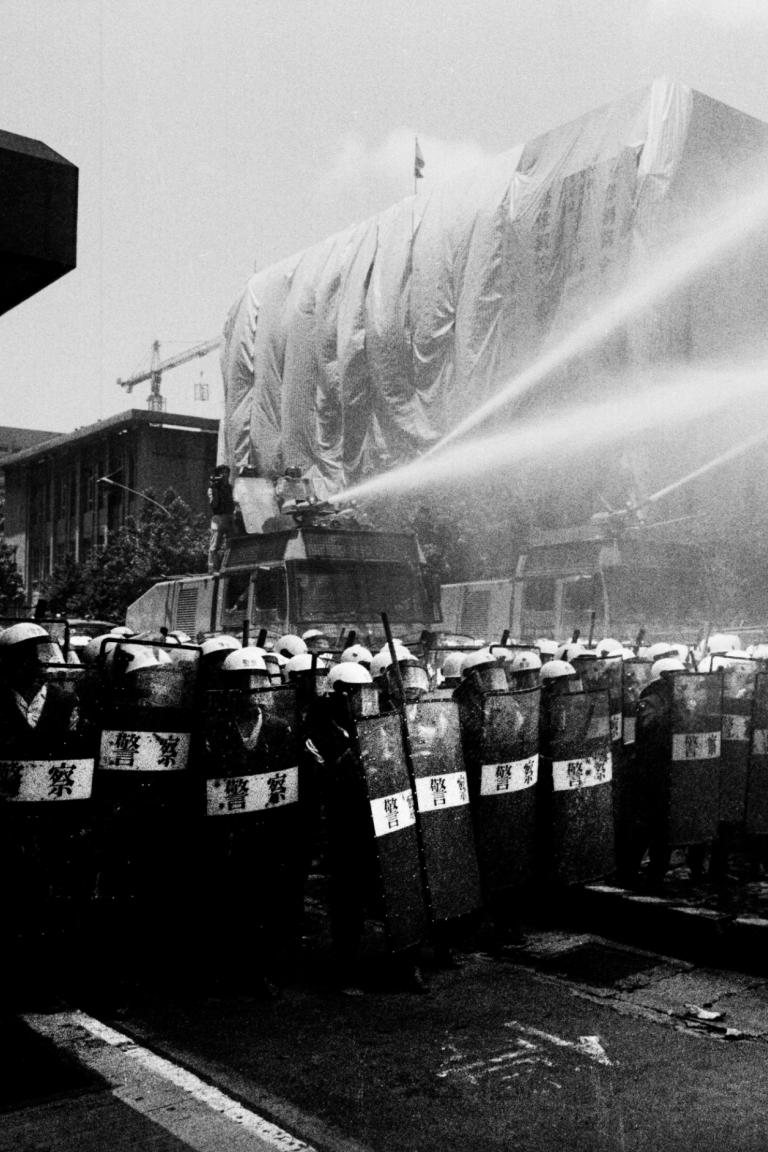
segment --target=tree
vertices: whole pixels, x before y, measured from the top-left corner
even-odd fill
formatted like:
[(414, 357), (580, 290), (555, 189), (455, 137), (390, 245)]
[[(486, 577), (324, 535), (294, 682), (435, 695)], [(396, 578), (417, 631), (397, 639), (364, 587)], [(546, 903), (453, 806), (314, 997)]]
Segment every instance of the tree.
[(21, 606), (24, 602), (24, 590), (23, 579), (16, 565), (16, 548), (7, 544), (4, 539), (5, 515), (5, 496), (3, 492), (0, 496), (0, 613), (7, 613), (10, 608)]
[(152, 492), (147, 489), (138, 518), (129, 517), (104, 548), (80, 566), (70, 561), (56, 568), (41, 589), (41, 593), (49, 602), (52, 610), (69, 615), (87, 615), (110, 620), (124, 619), (127, 606), (156, 582), (171, 575), (205, 571), (208, 545), (208, 523), (205, 516), (194, 513), (172, 488), (165, 492), (159, 508)]

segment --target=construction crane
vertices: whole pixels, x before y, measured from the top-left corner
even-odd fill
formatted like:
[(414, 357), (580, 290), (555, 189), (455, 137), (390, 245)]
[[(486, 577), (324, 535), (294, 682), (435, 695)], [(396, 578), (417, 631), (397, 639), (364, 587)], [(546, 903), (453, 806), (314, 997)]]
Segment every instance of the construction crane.
[(125, 380), (117, 379), (117, 385), (130, 393), (136, 385), (148, 380), (150, 381), (150, 392), (147, 398), (147, 406), (150, 411), (161, 412), (165, 410), (165, 400), (160, 391), (163, 371), (179, 366), (197, 358), (202, 358), (218, 348), (222, 342), (220, 337), (194, 346), (161, 362), (159, 340), (153, 342), (151, 364), (149, 370), (136, 374)]

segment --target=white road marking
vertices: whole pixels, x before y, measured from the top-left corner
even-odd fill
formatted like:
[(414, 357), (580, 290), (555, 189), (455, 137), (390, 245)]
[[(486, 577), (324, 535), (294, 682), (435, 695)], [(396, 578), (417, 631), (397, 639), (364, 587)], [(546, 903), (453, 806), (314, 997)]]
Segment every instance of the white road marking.
[[(612, 1068), (612, 1063), (601, 1044), (598, 1036), (580, 1036), (575, 1042), (514, 1021), (504, 1023), (504, 1028), (515, 1029), (524, 1034), (516, 1037), (514, 1047), (510, 1049), (505, 1046), (496, 1045), (495, 1049), (478, 1058), (471, 1052), (462, 1054), (454, 1042), (450, 1041), (444, 1045), (443, 1051), (447, 1053), (436, 1075), (442, 1079), (450, 1077), (466, 1080), (475, 1085), (485, 1078), (494, 1077), (495, 1081), (508, 1082), (519, 1077), (523, 1071), (529, 1074), (540, 1069), (553, 1069), (554, 1063), (547, 1051), (547, 1045), (572, 1053), (574, 1057), (588, 1060)], [(562, 1088), (558, 1082), (548, 1079), (553, 1086)], [(580, 1066), (576, 1064), (573, 1071), (580, 1072)]]
[[(81, 1062), (102, 1075), (120, 1100), (186, 1142), (196, 1152), (219, 1152), (224, 1146), (230, 1152), (316, 1152), (311, 1146), (288, 1133), (190, 1072), (144, 1048), (125, 1035), (80, 1011), (47, 1015), (28, 1014), (22, 1017), (28, 1025), (75, 1055)], [(168, 1084), (177, 1090), (169, 1094)]]
[(573, 1049), (597, 1063), (607, 1066), (612, 1066), (612, 1062), (608, 1057), (597, 1036), (580, 1036), (578, 1042), (569, 1041), (557, 1036), (538, 1029), (523, 1025), (516, 1021), (505, 1022), (505, 1027), (516, 1029), (525, 1034), (535, 1036), (556, 1046)]

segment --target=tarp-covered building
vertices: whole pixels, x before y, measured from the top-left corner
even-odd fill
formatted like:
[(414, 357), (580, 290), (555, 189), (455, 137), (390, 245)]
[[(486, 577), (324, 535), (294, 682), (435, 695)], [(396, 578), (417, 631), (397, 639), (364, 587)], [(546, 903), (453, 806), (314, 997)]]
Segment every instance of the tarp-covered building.
[[(703, 213), (737, 193), (768, 154), (768, 125), (677, 83), (661, 81), (556, 129), (427, 194), (421, 194), (253, 276), (227, 319), (222, 357), (225, 399), (218, 458), (269, 476), (296, 465), (313, 476), (320, 491), (334, 491), (421, 453), (634, 277), (648, 274), (658, 256)], [(728, 259), (686, 278), (677, 291), (640, 310), (516, 403), (528, 405), (590, 395), (601, 373), (755, 351), (765, 340), (764, 302), (768, 295), (768, 242), (763, 234), (729, 251)]]

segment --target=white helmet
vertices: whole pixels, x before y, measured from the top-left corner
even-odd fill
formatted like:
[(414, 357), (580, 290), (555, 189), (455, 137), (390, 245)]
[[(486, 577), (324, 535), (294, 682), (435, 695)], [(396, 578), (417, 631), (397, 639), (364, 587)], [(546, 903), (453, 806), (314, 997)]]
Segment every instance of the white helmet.
[(572, 677), (577, 677), (577, 672), (573, 665), (566, 661), (558, 659), (554, 659), (547, 662), (542, 666), (541, 673), (541, 680), (543, 682)]
[(263, 649), (253, 646), (236, 649), (231, 651), (222, 664), (222, 671), (233, 672), (255, 672), (267, 675), (267, 671)]
[(310, 672), (314, 669), (318, 675), (325, 675), (328, 671), (330, 664), (330, 660), (326, 657), (315, 657), (312, 653), (304, 652), (291, 657), (287, 662), (285, 666), (285, 671), (287, 675)]
[(709, 654), (701, 659), (697, 665), (697, 671), (705, 673), (718, 671), (733, 667), (738, 662), (730, 658), (730, 654)]
[(685, 672), (685, 666), (681, 660), (676, 657), (667, 656), (656, 659), (652, 666), (650, 678), (651, 682), (659, 679), (663, 673), (669, 673), (679, 671)]
[(91, 665), (96, 663), (102, 655), (106, 655), (107, 652), (114, 647), (116, 642), (122, 638), (115, 633), (111, 632), (94, 637), (90, 640), (82, 651), (81, 658), (83, 663)]
[(503, 662), (505, 658), (500, 649), (498, 658), (488, 646), (465, 655), (461, 664), (461, 672), (462, 682), (469, 680), (469, 683), (483, 691), (507, 690), (508, 685)]
[[(371, 674), (374, 678), (380, 675), (390, 667), (392, 660), (389, 648), (386, 644), (372, 658), (370, 669)], [(403, 663), (407, 662), (414, 663), (418, 662), (416, 657), (403, 645), (399, 641), (395, 641), (394, 645), (396, 658), (398, 663)]]
[(331, 687), (338, 682), (349, 684), (372, 684), (372, 678), (369, 671), (360, 663), (353, 661), (348, 661), (334, 665), (328, 674), (326, 686)]
[(373, 658), (371, 652), (364, 646), (356, 643), (344, 649), (341, 654), (340, 661), (342, 663), (352, 662), (370, 667)]
[[(152, 646), (138, 644), (122, 643), (110, 648), (107, 654), (107, 662), (113, 668), (119, 668), (124, 674), (135, 673), (149, 667), (157, 667), (162, 663)], [(165, 662), (171, 662), (168, 657)]]
[(302, 633), (301, 639), (305, 642), (306, 648), (316, 651), (331, 647), (331, 643), (327, 634), (322, 630), (315, 628), (311, 628)]
[[(409, 651), (409, 650), (403, 641), (398, 637), (393, 637), (393, 647), (397, 650), (402, 650)], [(389, 650), (389, 644), (386, 640), (378, 651), (382, 653)]]
[(539, 671), (542, 667), (542, 662), (539, 653), (533, 650), (521, 649), (517, 649), (512, 651), (508, 660), (507, 667), (510, 672)]
[(185, 632), (179, 629), (175, 629), (168, 633), (168, 640), (184, 645), (192, 643), (191, 637)]
[(0, 633), (0, 646), (9, 647), (32, 640), (50, 642), (51, 638), (48, 632), (36, 623), (24, 621), (9, 626)]
[(751, 658), (759, 660), (768, 660), (768, 643), (761, 642), (749, 646), (747, 653)]
[(125, 639), (136, 635), (136, 631), (126, 625), (119, 625), (110, 629), (111, 633), (121, 638)]
[(461, 664), (461, 671), (462, 677), (470, 673), (473, 669), (488, 666), (498, 666), (503, 658), (500, 653), (498, 657), (493, 654), (488, 646), (468, 653), (463, 656)]
[(558, 651), (558, 644), (554, 639), (542, 637), (534, 640), (534, 647), (539, 651), (540, 655), (545, 657), (554, 658)]
[(740, 639), (737, 634), (717, 633), (709, 637), (706, 644), (706, 652), (713, 655), (719, 655), (735, 649), (741, 649), (742, 645)]
[(571, 641), (567, 641), (558, 648), (555, 659), (561, 662), (569, 662), (587, 653), (586, 647), (578, 642)]
[(458, 680), (461, 674), (461, 666), (465, 654), (460, 651), (451, 651), (446, 655), (440, 668), (440, 674), (443, 680)]
[(649, 659), (656, 661), (663, 658), (672, 658), (679, 659), (680, 655), (675, 644), (671, 642), (662, 641), (652, 644), (649, 648), (647, 654)]
[(604, 638), (596, 645), (596, 653), (599, 658), (604, 658), (610, 656), (622, 655), (623, 647), (620, 641), (612, 638)]
[(204, 641), (201, 646), (201, 657), (207, 657), (219, 653), (237, 650), (242, 647), (240, 640), (233, 636), (221, 634), (209, 638)]
[(274, 650), (289, 659), (294, 656), (307, 652), (307, 646), (304, 640), (297, 635), (293, 634), (286, 634), (278, 639), (274, 646)]

